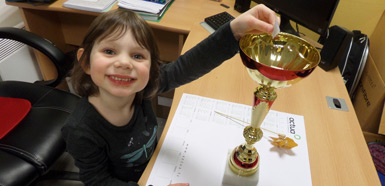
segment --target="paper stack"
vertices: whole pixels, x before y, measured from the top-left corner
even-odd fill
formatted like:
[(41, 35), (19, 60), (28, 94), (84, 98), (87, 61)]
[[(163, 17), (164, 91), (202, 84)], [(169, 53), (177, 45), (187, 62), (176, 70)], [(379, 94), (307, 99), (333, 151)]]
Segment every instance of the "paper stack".
[(62, 4), (64, 5), (62, 6), (69, 8), (77, 9), (82, 10), (94, 12), (103, 12), (107, 11), (113, 6), (116, 1), (117, 0), (68, 0)]
[(155, 1), (139, 0), (119, 0), (118, 6), (121, 8), (125, 8), (133, 11), (137, 13), (145, 19), (148, 20), (154, 21), (158, 21), (163, 15), (167, 9), (171, 4), (174, 0), (168, 0), (162, 1), (165, 3), (153, 2)]

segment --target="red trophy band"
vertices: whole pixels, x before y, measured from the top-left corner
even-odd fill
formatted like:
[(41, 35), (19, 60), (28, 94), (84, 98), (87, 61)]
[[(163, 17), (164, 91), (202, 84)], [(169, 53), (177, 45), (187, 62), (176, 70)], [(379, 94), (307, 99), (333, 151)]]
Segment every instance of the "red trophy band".
[(241, 167), (245, 169), (248, 169), (253, 168), (257, 165), (259, 157), (257, 154), (256, 159), (254, 162), (248, 163), (241, 162), (237, 157), (237, 153), (235, 153), (233, 159), (234, 157), (234, 160), (235, 164), (236, 164)]

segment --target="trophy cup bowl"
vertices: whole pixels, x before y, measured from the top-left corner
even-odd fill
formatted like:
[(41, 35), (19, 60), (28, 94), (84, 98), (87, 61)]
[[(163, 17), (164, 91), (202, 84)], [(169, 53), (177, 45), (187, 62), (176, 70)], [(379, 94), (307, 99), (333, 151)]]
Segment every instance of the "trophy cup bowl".
[(276, 88), (288, 87), (309, 75), (318, 65), (320, 58), (320, 54), (316, 48), (303, 39), (293, 35), (285, 33), (280, 33), (273, 39), (269, 34), (249, 34), (242, 37), (239, 43), (240, 49), (240, 53), (243, 64), (247, 67), (247, 70), (254, 81), (261, 85), (264, 85)]
[(286, 33), (281, 32), (274, 38), (268, 34), (249, 34), (242, 37), (239, 42), (240, 54), (242, 61), (252, 79), (259, 84), (254, 93), (254, 100), (250, 125), (245, 127), (243, 134), (246, 142), (238, 146), (231, 152), (228, 163), (230, 168), (236, 175), (243, 176), (249, 176), (254, 175), (257, 171), (259, 174), (259, 155), (253, 144), (262, 138), (263, 133), (260, 127), (269, 110), (277, 96), (275, 89), (279, 88), (288, 87), (311, 74), (318, 65), (321, 57), (319, 51), (313, 46), (305, 40), (296, 36)]

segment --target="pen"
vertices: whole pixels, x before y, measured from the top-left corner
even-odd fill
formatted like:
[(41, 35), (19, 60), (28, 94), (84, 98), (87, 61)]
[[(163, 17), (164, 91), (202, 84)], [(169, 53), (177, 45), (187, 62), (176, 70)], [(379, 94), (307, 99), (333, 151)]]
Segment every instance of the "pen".
[(219, 4), (222, 6), (226, 8), (229, 8), (229, 6), (224, 4)]

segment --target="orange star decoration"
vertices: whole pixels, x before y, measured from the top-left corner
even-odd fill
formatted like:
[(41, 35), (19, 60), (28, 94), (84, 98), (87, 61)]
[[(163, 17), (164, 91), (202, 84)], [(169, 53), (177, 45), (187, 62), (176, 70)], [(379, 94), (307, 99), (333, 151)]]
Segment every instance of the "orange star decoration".
[(273, 137), (269, 137), (273, 140), (271, 143), (273, 145), (280, 148), (290, 149), (294, 147), (298, 146), (298, 144), (294, 142), (294, 140), (282, 134), (278, 134), (279, 137), (277, 138)]

